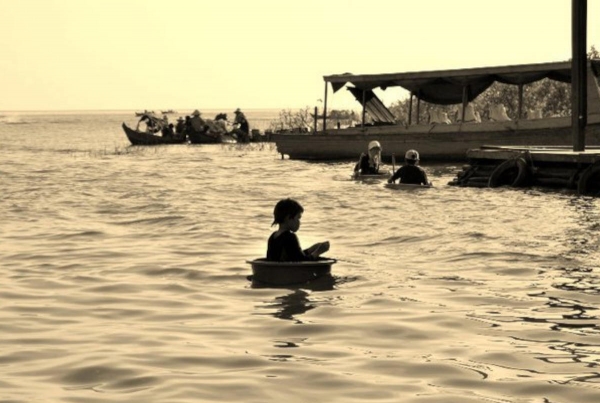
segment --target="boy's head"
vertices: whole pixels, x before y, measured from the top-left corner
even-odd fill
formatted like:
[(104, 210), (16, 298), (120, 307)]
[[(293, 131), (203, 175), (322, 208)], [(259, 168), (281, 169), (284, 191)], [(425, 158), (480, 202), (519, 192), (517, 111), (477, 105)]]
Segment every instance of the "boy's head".
[(273, 212), (274, 216), (274, 220), (272, 225), (279, 224), (283, 223), (288, 217), (291, 218), (295, 217), (298, 213), (303, 213), (304, 209), (298, 202), (292, 199), (288, 198), (279, 201), (276, 205)]
[(419, 160), (419, 154), (416, 150), (412, 149), (409, 149), (405, 154), (405, 161), (409, 164), (413, 165), (417, 163)]

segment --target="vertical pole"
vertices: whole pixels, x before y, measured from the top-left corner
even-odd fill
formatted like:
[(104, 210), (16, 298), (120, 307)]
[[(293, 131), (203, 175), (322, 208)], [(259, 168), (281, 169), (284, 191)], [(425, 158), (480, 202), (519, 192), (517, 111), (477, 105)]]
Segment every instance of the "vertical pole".
[(318, 109), (315, 105), (314, 112), (314, 133), (318, 132), (317, 131), (318, 112)]
[(417, 100), (416, 117), (416, 122), (417, 126), (419, 124), (420, 116), (420, 98), (417, 94)]
[(363, 127), (364, 129), (366, 114), (366, 93), (364, 89), (362, 91), (362, 104), (363, 108), (362, 113), (362, 120), (361, 127)]
[[(327, 121), (326, 123), (327, 109), (327, 104), (328, 88), (327, 81), (325, 81), (324, 100), (323, 120), (323, 131), (326, 131), (327, 125), (326, 127)], [(316, 121), (316, 116), (315, 119)]]
[(520, 120), (522, 118), (523, 100), (523, 84), (519, 84), (518, 87), (518, 118), (516, 119)]
[(466, 108), (468, 104), (468, 86), (463, 86), (462, 108), (461, 122), (463, 123), (465, 122), (465, 118)]
[(572, 0), (572, 64), (571, 68), (572, 108), (572, 121), (573, 151), (585, 151), (585, 128), (587, 121), (587, 62), (586, 58), (587, 0)]
[(412, 120), (412, 109), (413, 97), (413, 93), (411, 90), (410, 95), (409, 103), (408, 118), (408, 124), (410, 127)]

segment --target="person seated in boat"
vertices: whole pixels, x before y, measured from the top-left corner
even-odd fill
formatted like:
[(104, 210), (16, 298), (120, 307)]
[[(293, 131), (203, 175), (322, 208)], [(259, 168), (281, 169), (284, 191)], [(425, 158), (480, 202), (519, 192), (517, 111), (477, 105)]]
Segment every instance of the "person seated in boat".
[(230, 124), (228, 120), (227, 115), (226, 113), (220, 113), (215, 116), (215, 121), (214, 119), (215, 124), (219, 126), (224, 134), (229, 133), (231, 130)]
[(174, 126), (173, 124), (169, 124), (165, 126), (161, 129), (162, 137), (171, 139), (175, 137)]
[(367, 154), (363, 153), (362, 152), (358, 163), (356, 164), (354, 169), (355, 175), (374, 175), (379, 174), (379, 167), (381, 159), (381, 154), (382, 148), (379, 142), (374, 140), (370, 142), (368, 146), (368, 150)]
[(175, 133), (179, 135), (183, 134), (183, 133), (185, 129), (185, 121), (183, 117), (179, 117), (177, 120), (177, 123), (175, 127)]
[(274, 208), (274, 220), (272, 225), (279, 224), (278, 230), (272, 233), (268, 240), (267, 256), (265, 257), (270, 261), (304, 261), (315, 260), (322, 254), (328, 251), (330, 246), (328, 241), (314, 244), (310, 248), (303, 250), (296, 234), (300, 227), (300, 223), (304, 209), (297, 201), (287, 198), (279, 201)]
[(400, 183), (404, 184), (427, 185), (431, 185), (423, 168), (418, 165), (420, 159), (418, 151), (412, 149), (405, 152), (405, 164), (398, 169), (388, 181), (388, 183), (394, 183), (396, 179), (400, 179)]
[(146, 132), (149, 133), (155, 133), (159, 131), (159, 129), (157, 123), (153, 117), (149, 114), (143, 114), (138, 122), (136, 127), (136, 131), (140, 131), (139, 130), (140, 125), (143, 121), (146, 125)]
[(234, 124), (237, 127), (233, 130), (233, 134), (237, 137), (238, 141), (243, 142), (250, 142), (251, 138), (250, 130), (249, 128), (249, 124), (243, 112), (238, 108), (234, 111), (235, 115)]
[(190, 119), (190, 125), (191, 129), (195, 132), (204, 132), (206, 129), (205, 121), (201, 118), (201, 114), (199, 110), (196, 109), (192, 114), (192, 116)]

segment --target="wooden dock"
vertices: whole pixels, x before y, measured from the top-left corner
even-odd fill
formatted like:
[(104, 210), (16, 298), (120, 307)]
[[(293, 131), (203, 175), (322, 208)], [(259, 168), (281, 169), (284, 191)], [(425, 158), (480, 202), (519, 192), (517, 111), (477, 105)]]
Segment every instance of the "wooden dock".
[(583, 151), (573, 151), (572, 147), (550, 146), (484, 146), (478, 149), (472, 149), (467, 152), (468, 163), (450, 184), (458, 186), (471, 187), (492, 187), (505, 186), (520, 187), (537, 186), (572, 189), (583, 195), (600, 195), (600, 147), (590, 147)]

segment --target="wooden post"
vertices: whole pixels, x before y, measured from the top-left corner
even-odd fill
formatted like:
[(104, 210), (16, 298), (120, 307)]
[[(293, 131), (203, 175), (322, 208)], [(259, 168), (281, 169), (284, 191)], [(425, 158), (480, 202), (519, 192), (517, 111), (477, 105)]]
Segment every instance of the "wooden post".
[(363, 127), (364, 129), (366, 114), (366, 93), (364, 89), (362, 91), (362, 104), (363, 108), (362, 113), (362, 120), (361, 127)]
[(413, 97), (413, 93), (411, 90), (410, 95), (409, 103), (408, 120), (408, 124), (410, 127), (412, 120), (412, 107)]
[(317, 127), (318, 113), (318, 109), (315, 105), (314, 112), (314, 133), (318, 132), (317, 131)]
[(327, 124), (326, 120), (327, 112), (327, 102), (328, 90), (327, 81), (325, 81), (324, 101), (323, 120), (323, 130), (321, 131), (325, 132), (327, 127), (326, 124)]
[(519, 84), (518, 87), (518, 119), (519, 121), (522, 117), (523, 99), (523, 84)]
[(468, 104), (468, 86), (463, 86), (462, 108), (462, 111), (461, 122), (464, 123), (465, 119), (466, 108)]
[(587, 0), (572, 0), (572, 64), (571, 68), (572, 108), (572, 123), (573, 151), (585, 151), (585, 129), (587, 121), (587, 61), (586, 56), (587, 4)]
[(420, 98), (417, 94), (417, 100), (416, 117), (416, 123), (418, 126), (420, 119)]

